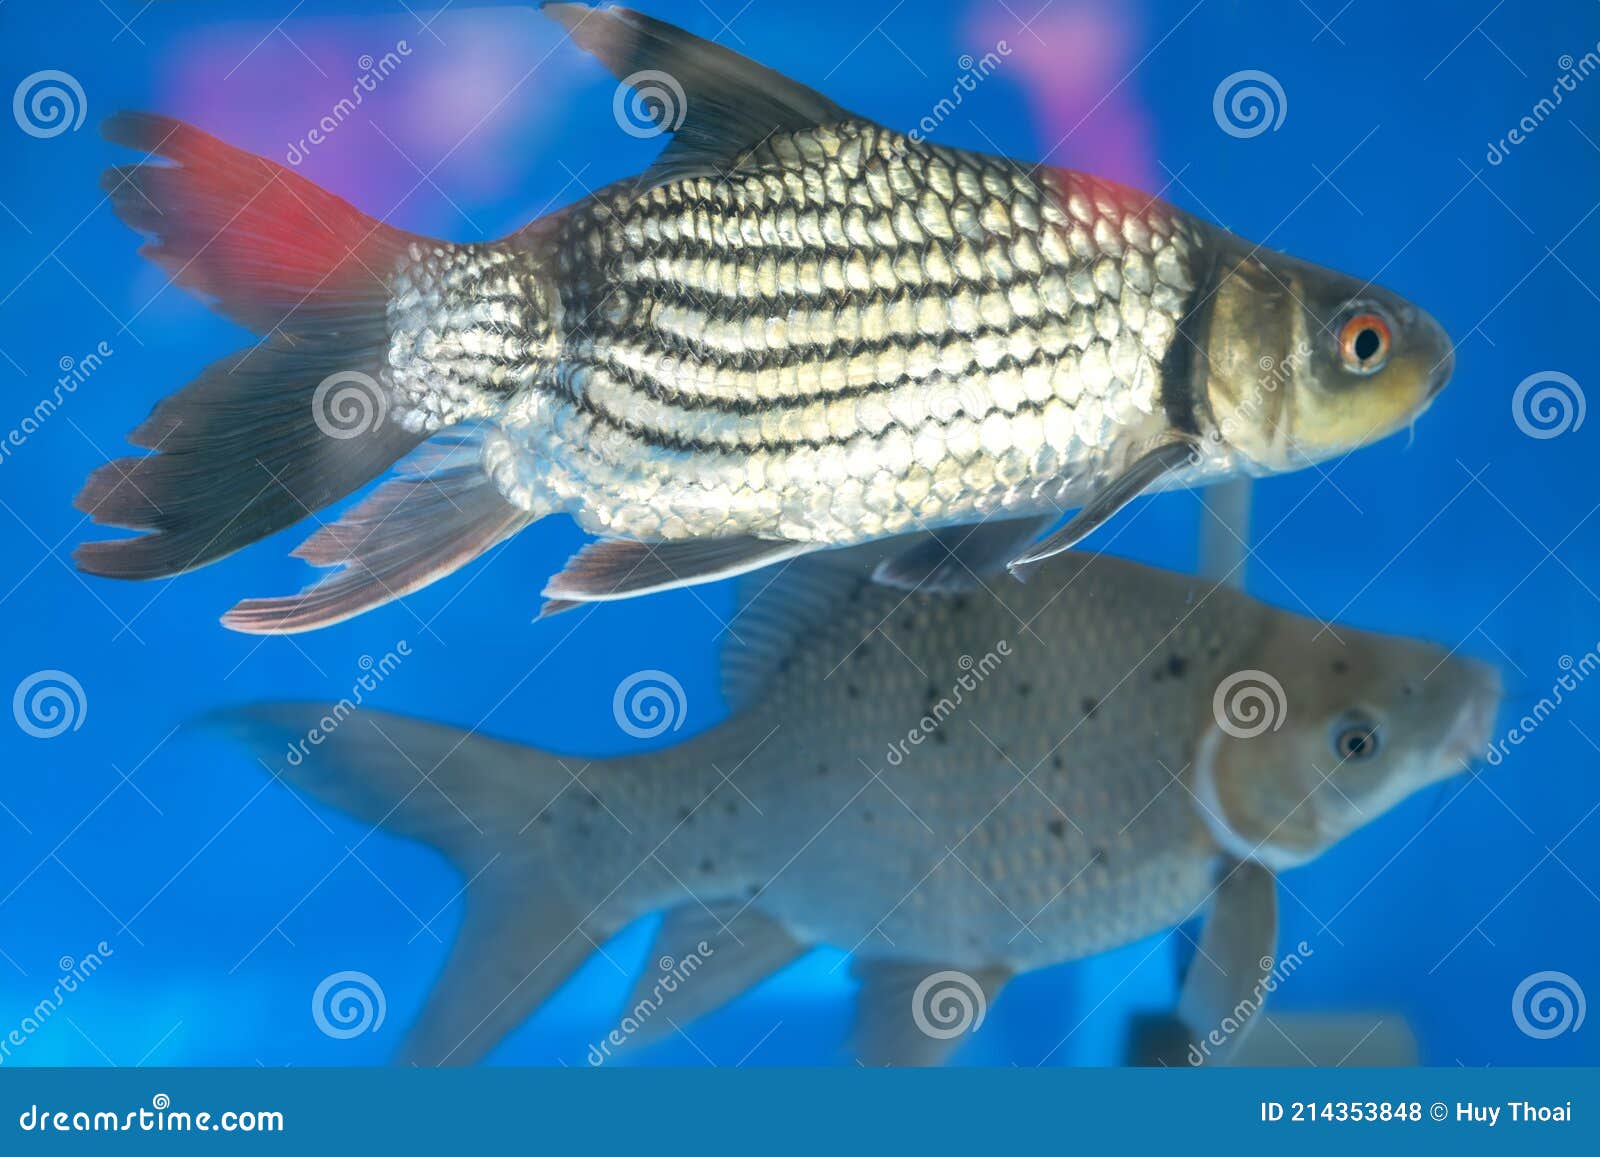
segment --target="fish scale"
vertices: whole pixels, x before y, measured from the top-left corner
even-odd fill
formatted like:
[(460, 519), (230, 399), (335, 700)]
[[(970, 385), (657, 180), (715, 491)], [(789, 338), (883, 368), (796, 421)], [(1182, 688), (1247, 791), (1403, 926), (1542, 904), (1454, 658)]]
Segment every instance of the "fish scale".
[[(671, 749), (599, 762), (582, 777), (605, 811), (578, 790), (550, 801), (537, 828), (550, 885), (609, 896), (592, 917), (597, 928), (612, 928), (691, 893), (709, 902), (735, 896), (779, 918), (805, 940), (969, 968), (1001, 962), (1016, 972), (1128, 942), (1193, 913), (1213, 887), (1217, 848), (1189, 791), (1172, 783), (1188, 773), (1197, 734), (1211, 719), (1210, 690), (1257, 644), (1271, 612), (1227, 590), (1188, 606), (1183, 578), (1108, 559), (1097, 560), (1068, 587), (1037, 582), (957, 597), (904, 596), (871, 584), (848, 583), (784, 654), (754, 710)], [(738, 620), (741, 637), (760, 649), (770, 615), (783, 620), (787, 604), (809, 602), (801, 563)], [(902, 742), (937, 702), (960, 698), (953, 712), (914, 746)]]
[[(518, 284), (536, 283), (553, 308), (554, 352), (496, 415), (507, 442), (496, 478), (508, 498), (532, 510), (554, 503), (594, 531), (646, 539), (747, 533), (809, 541), (851, 541), (998, 512), (1030, 514), (1071, 504), (1111, 464), (1163, 427), (1161, 366), (1195, 287), (1199, 231), (1157, 202), (1093, 178), (1045, 169), (1036, 175), (861, 122), (774, 136), (724, 181), (697, 177), (637, 192), (630, 182), (612, 187), (509, 247)], [(423, 255), (421, 273), (440, 260), (468, 275), (441, 279), (442, 291), (395, 339), (410, 360), (407, 378), (437, 377), (468, 393), (484, 374), (488, 391), (503, 388), (508, 368), (460, 353), (502, 339), (509, 353), (531, 351), (545, 332), (529, 303), (485, 294), (488, 272), (506, 261), (506, 247), (484, 246), (495, 254), (474, 266), (471, 254)], [(462, 328), (463, 312), (488, 301), (510, 316)], [(417, 332), (461, 334), (441, 359), (412, 336)]]
[[(931, 144), (852, 114), (819, 93), (711, 43), (625, 8), (543, 7), (627, 87), (667, 75), (677, 108), (647, 84), (634, 92), (671, 137), (653, 165), (493, 242), (432, 241), (371, 218), (295, 173), (166, 118), (127, 113), (107, 123), (110, 139), (173, 162), (114, 168), (105, 183), (119, 216), (154, 238), (146, 253), (265, 339), (250, 356), (210, 367), (131, 436), (156, 454), (109, 463), (92, 476), (77, 501), (95, 520), (148, 533), (79, 549), (91, 573), (148, 579), (201, 566), (351, 494), (437, 434), (440, 442), (297, 553), (336, 571), (298, 597), (244, 600), (223, 621), (238, 630), (282, 634), (336, 623), (436, 581), (542, 517), (565, 512), (603, 541), (586, 546), (543, 586), (547, 611), (717, 580), (820, 549), (1005, 516), (1032, 524), (1079, 512), (1051, 534), (986, 537), (956, 567), (1027, 570), (1090, 534), (1141, 493), (1302, 468), (1408, 426), (1450, 377), (1449, 336), (1421, 310), (1373, 285), (1254, 245), (1162, 201), (1091, 176)], [(919, 581), (899, 560), (884, 560), (879, 580), (902, 587)]]
[(1204, 922), (1179, 1014), (1197, 1038), (1267, 990), (1255, 987), (1278, 955), (1275, 872), (1307, 862), (1421, 788), (1457, 774), (1488, 741), (1500, 692), (1494, 670), (1428, 643), (1322, 625), (1199, 580), (1100, 555), (1071, 555), (1037, 581), (934, 595), (888, 591), (833, 555), (802, 559), (775, 578), (747, 577), (720, 668), (731, 717), (676, 742), (666, 729), (703, 727), (707, 705), (660, 671), (632, 675), (607, 705), (625, 731), (649, 725), (656, 749), (582, 761), (420, 721), (360, 712), (311, 746), (326, 705), (284, 704), (251, 709), (241, 721), (263, 767), (359, 820), (438, 845), (467, 882), (464, 929), (406, 1051), (423, 1063), (481, 1057), (612, 936), (652, 912), (666, 913), (646, 958), (707, 964), (655, 1018), (663, 1033), (730, 1001), (814, 945), (848, 951), (863, 982), (858, 1027), (897, 1026), (880, 1061), (933, 1063), (920, 989), (957, 971), (992, 1002), (1008, 977), (1131, 943), (1199, 916)]

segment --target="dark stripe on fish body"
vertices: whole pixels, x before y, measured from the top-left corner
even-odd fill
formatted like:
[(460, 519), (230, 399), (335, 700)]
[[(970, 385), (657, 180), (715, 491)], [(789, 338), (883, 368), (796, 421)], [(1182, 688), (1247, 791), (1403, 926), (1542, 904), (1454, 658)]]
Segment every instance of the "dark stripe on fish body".
[[(590, 334), (598, 350), (604, 348), (607, 336), (629, 341), (644, 335), (664, 347), (655, 353), (712, 365), (731, 372), (754, 374), (853, 354), (874, 355), (892, 350), (908, 354), (925, 342), (941, 352), (961, 343), (1006, 338), (1018, 331), (989, 326), (970, 332), (948, 332), (939, 336), (922, 336), (914, 340), (894, 334), (870, 346), (840, 338), (827, 345), (802, 344), (768, 352), (765, 360), (741, 365), (742, 357), (700, 352), (693, 344), (676, 335), (607, 326)], [(816, 403), (853, 400), (927, 380), (903, 375), (891, 380), (820, 388), (813, 392), (768, 396), (733, 396), (683, 388), (608, 358), (608, 366), (650, 400), (687, 411), (697, 410), (739, 416), (755, 416), (804, 408)], [(953, 376), (991, 374), (1010, 369), (1029, 368), (1083, 353), (1074, 346), (1072, 354), (1057, 354), (1042, 350), (1024, 363), (1008, 353), (992, 367), (983, 366), (971, 359)]]
[(1200, 434), (1196, 386), (1193, 373), (1211, 311), (1213, 298), (1212, 286), (1219, 266), (1219, 255), (1208, 245), (1209, 252), (1203, 264), (1204, 274), (1197, 278), (1160, 366), (1163, 408), (1170, 424), (1177, 431), (1196, 437)]
[[(893, 419), (875, 434), (861, 428), (845, 436), (832, 436), (825, 439), (797, 438), (766, 440), (755, 428), (747, 432), (754, 441), (729, 442), (686, 436), (657, 429), (599, 404), (586, 394), (575, 392), (565, 383), (541, 380), (536, 383), (545, 393), (573, 406), (607, 428), (631, 436), (648, 447), (670, 451), (727, 454), (767, 452), (782, 453), (846, 446), (862, 436), (880, 440), (889, 429), (900, 429), (913, 438), (924, 426), (907, 427), (903, 423)], [(650, 392), (633, 369), (608, 360), (603, 364), (597, 361), (563, 367), (569, 373), (580, 368), (598, 370), (641, 393)], [(1051, 401), (1059, 401), (1072, 408), (1072, 404), (1057, 396), (1042, 402), (1022, 398), (1012, 410), (1003, 410), (997, 404), (978, 414), (962, 411), (961, 418), (977, 424), (996, 411), (1009, 416), (1042, 414)], [(995, 374), (1053, 363), (1059, 358), (1042, 350), (1025, 363), (1007, 354), (987, 373)], [(902, 376), (893, 382), (862, 388), (866, 392), (914, 384), (922, 380)], [(763, 414), (774, 407), (750, 411), (752, 415)], [(949, 426), (930, 417), (927, 423)]]
[[(676, 411), (690, 427), (698, 415), (746, 418), (785, 416), (938, 380), (952, 389), (998, 375), (1072, 363), (1123, 338), (1143, 348), (1148, 316), (1160, 313), (1171, 335), (1158, 366), (1161, 403), (1176, 427), (1190, 433), (1197, 425), (1186, 377), (1191, 366), (1174, 295), (1182, 293), (1161, 270), (1162, 250), (1171, 246), (1186, 283), (1196, 238), (1159, 202), (1132, 203), (1126, 192), (1082, 176), (1051, 171), (1020, 185), (1012, 171), (929, 146), (890, 156), (875, 126), (846, 125), (837, 129), (831, 152), (814, 140), (775, 139), (751, 172), (730, 186), (699, 178), (645, 193), (603, 191), (568, 215), (547, 272), (562, 303), (561, 340), (569, 360), (535, 382), (599, 422), (655, 448), (682, 453), (792, 452), (842, 446), (898, 428), (913, 437), (936, 418), (814, 438), (765, 439), (756, 422), (714, 438), (653, 428), (573, 388), (571, 373), (585, 366), (615, 388)], [(692, 362), (721, 373), (755, 375), (826, 362), (835, 373), (851, 359), (887, 356), (902, 363), (934, 361), (932, 371), (812, 389), (799, 389), (746, 394), (670, 372), (666, 381), (632, 363), (663, 358)], [(1012, 398), (964, 418), (978, 424), (991, 414), (1038, 416), (1055, 400), (1069, 407), (1108, 395), (1086, 387), (1078, 397)], [(724, 345), (742, 344), (738, 330), (765, 320), (785, 325), (780, 344), (716, 349), (695, 335), (711, 326), (727, 329)], [(827, 315), (870, 310), (873, 329), (894, 331), (863, 341), (859, 321), (827, 339)], [(897, 313), (931, 307), (964, 314), (960, 323), (925, 329)], [(988, 347), (955, 372), (938, 363), (956, 346)], [(1024, 359), (992, 350), (1026, 332), (1033, 352)], [(1101, 290), (1099, 265), (1110, 261), (1118, 289)], [(1146, 280), (1136, 283), (1127, 272), (1136, 252)], [(630, 356), (627, 366), (605, 351), (610, 342)], [(896, 232), (906, 211), (915, 241)], [(1020, 284), (1033, 296), (1021, 305), (1010, 298)], [(1003, 324), (984, 320), (996, 304), (1004, 308)], [(1109, 307), (1117, 329), (1102, 328)]]

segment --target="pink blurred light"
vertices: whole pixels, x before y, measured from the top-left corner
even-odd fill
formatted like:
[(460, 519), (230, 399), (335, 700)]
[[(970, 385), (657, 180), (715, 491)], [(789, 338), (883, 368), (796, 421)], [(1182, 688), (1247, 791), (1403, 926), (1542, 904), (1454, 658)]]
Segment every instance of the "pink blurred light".
[[(1004, 39), (1012, 50), (1004, 67), (1020, 77), (1037, 125), (1041, 154), (1051, 149), (1045, 163), (1086, 171), (1155, 192), (1165, 183), (1159, 179), (1148, 119), (1138, 100), (1137, 77), (1126, 76), (1136, 63), (1142, 40), (1130, 0), (1058, 0), (1031, 22), (1032, 32), (1019, 28), (1017, 18), (1001, 6), (984, 5), (973, 12), (968, 35), (972, 44), (989, 44)], [(1026, 18), (1027, 6), (1017, 9)]]
[[(433, 26), (443, 43), (410, 16), (388, 20), (324, 18), (303, 11), (276, 33), (270, 20), (200, 26), (182, 38), (166, 68), (157, 108), (296, 170), (372, 213), (393, 216), (394, 223), (474, 240), (474, 227), (493, 235), (508, 225), (473, 205), (514, 197), (557, 122), (551, 111), (564, 105), (576, 79), (575, 56), (550, 51), (556, 38), (534, 12), (468, 10), (443, 14)], [(388, 53), (399, 61), (362, 96), (362, 102), (316, 144), (308, 136)], [(428, 173), (443, 193), (422, 182)]]

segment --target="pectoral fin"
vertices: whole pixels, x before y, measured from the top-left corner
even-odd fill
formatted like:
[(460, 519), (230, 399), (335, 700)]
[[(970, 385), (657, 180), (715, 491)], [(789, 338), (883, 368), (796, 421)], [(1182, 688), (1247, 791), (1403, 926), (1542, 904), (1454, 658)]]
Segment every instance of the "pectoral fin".
[(1037, 518), (992, 520), (972, 525), (958, 525), (934, 530), (903, 551), (879, 562), (873, 573), (874, 581), (893, 588), (928, 593), (946, 593), (972, 590), (983, 576), (999, 571), (1056, 519), (1052, 516), (1042, 524)]
[(1008, 568), (1019, 578), (1025, 579), (1029, 570), (1038, 563), (1070, 548), (1108, 520), (1127, 504), (1168, 474), (1192, 464), (1196, 459), (1196, 450), (1184, 441), (1164, 445), (1145, 454), (1119, 475), (1102, 485), (1083, 508), (1059, 530), (1013, 559)]
[(914, 1067), (939, 1065), (983, 1025), (990, 1004), (1012, 974), (998, 966), (966, 971), (919, 963), (857, 959), (852, 971), (861, 981), (852, 1051), (864, 1066)]
[(1277, 932), (1276, 878), (1269, 869), (1251, 860), (1231, 865), (1218, 888), (1193, 961), (1184, 980), (1176, 1013), (1187, 1029), (1192, 1042), (1191, 1061), (1196, 1052), (1205, 1064), (1228, 1064), (1256, 1022), (1264, 991), (1263, 981), (1273, 969)]
[(807, 949), (781, 923), (763, 913), (733, 901), (706, 906), (692, 902), (667, 913), (621, 1017), (626, 1022), (631, 1018), (639, 1027), (626, 1039), (635, 1048), (662, 1040), (745, 993), (801, 955)]

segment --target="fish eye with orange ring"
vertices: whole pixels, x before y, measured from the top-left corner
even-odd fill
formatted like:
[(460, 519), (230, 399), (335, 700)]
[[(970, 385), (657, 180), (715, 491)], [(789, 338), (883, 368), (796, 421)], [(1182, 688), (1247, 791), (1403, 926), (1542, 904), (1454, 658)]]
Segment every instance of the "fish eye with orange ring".
[(1392, 345), (1392, 332), (1390, 324), (1381, 314), (1367, 309), (1353, 313), (1341, 328), (1339, 338), (1339, 353), (1344, 368), (1350, 372), (1365, 375), (1375, 373), (1387, 363)]

